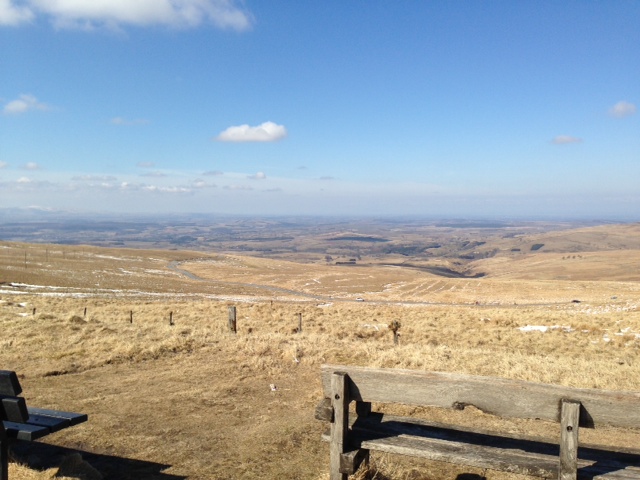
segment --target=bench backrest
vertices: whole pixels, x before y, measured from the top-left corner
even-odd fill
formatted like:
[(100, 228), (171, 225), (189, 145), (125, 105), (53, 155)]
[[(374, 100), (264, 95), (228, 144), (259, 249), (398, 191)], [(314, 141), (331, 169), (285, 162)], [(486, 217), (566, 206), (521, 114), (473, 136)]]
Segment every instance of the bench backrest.
[(323, 392), (328, 399), (331, 395), (331, 377), (334, 372), (345, 372), (349, 378), (349, 398), (356, 401), (390, 403), (460, 409), (470, 405), (484, 412), (503, 417), (539, 419), (560, 422), (562, 400), (568, 400), (580, 403), (580, 426), (592, 428), (603, 425), (640, 428), (640, 392), (612, 391), (574, 388), (517, 380), (447, 373), (394, 369), (380, 369), (348, 366), (322, 365)]
[(29, 417), (26, 405), (24, 398), (18, 396), (22, 391), (17, 375), (12, 371), (0, 370), (0, 421), (20, 422), (26, 422)]

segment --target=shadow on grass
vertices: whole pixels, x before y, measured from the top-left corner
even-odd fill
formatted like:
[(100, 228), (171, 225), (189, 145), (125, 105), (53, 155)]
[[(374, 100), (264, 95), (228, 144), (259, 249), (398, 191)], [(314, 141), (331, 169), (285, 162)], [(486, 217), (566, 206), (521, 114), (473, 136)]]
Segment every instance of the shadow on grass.
[(72, 478), (98, 478), (92, 471), (96, 469), (104, 480), (186, 480), (186, 476), (175, 475), (164, 473), (171, 465), (109, 455), (95, 453), (36, 442), (16, 442), (11, 445), (12, 456), (16, 461), (30, 468), (39, 469), (60, 468), (60, 474)]

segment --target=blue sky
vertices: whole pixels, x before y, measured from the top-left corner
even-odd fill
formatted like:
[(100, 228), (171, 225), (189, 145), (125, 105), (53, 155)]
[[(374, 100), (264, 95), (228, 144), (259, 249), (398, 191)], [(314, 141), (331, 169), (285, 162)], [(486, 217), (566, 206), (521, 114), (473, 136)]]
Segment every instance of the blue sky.
[(640, 219), (640, 1), (429, 1), (127, 0), (0, 0), (0, 207), (37, 207), (92, 212), (199, 212), (243, 214), (312, 214), (567, 217)]

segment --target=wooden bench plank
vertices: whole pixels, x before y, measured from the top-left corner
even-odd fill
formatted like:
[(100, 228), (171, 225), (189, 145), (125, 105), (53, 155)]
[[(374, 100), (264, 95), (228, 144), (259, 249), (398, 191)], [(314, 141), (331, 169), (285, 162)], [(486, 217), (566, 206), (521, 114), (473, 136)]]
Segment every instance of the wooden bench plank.
[[(540, 438), (523, 436), (519, 438), (508, 437), (495, 432), (447, 425), (422, 419), (372, 413), (369, 417), (350, 419), (351, 429), (349, 437), (349, 447), (420, 457), (426, 459), (517, 473), (547, 478), (557, 478), (559, 470), (559, 445)], [(578, 462), (578, 479), (595, 478), (624, 480), (628, 478), (640, 479), (640, 450), (625, 449), (618, 451), (605, 447), (588, 445), (580, 448)], [(325, 432), (322, 439), (329, 442), (329, 432)]]
[(640, 392), (609, 391), (592, 389), (582, 389), (515, 380), (437, 372), (430, 372), (396, 369), (377, 369), (361, 367), (322, 365), (322, 380), (325, 397), (330, 397), (330, 376), (335, 371), (346, 372), (351, 380), (350, 399), (358, 401), (393, 403), (461, 409), (470, 404), (484, 412), (503, 417), (539, 419), (560, 422), (560, 405), (562, 400), (575, 400), (581, 402), (580, 417), (580, 427), (594, 427), (600, 425), (640, 428)]

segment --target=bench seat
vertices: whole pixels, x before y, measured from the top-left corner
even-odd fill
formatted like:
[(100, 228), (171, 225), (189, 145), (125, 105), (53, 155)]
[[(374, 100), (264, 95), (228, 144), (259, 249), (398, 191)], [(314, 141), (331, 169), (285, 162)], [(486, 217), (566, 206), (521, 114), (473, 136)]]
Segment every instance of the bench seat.
[[(515, 438), (489, 431), (449, 425), (412, 417), (403, 417), (378, 413), (371, 413), (366, 416), (350, 416), (349, 447), (355, 450), (345, 453), (345, 473), (354, 474), (347, 466), (355, 463), (347, 457), (354, 456), (361, 449), (412, 456), (421, 458), (544, 478), (558, 478), (559, 445), (540, 438), (519, 436)], [(610, 450), (602, 446), (582, 444), (579, 450), (578, 465), (578, 479), (623, 480), (640, 477), (640, 450), (625, 449), (618, 451)], [(324, 441), (330, 442), (330, 434), (327, 430), (322, 437)]]
[(19, 440), (26, 441), (31, 441), (39, 439), (57, 431), (79, 424), (88, 420), (88, 415), (62, 411), (28, 407), (24, 398), (20, 396), (22, 389), (17, 375), (14, 371), (0, 370), (0, 480), (8, 480), (9, 443)]
[(36, 408), (28, 407), (29, 419), (24, 423), (19, 423), (7, 421), (3, 422), (7, 438), (12, 439), (28, 441), (32, 441), (43, 437), (49, 434), (80, 423), (84, 422), (88, 420), (88, 416), (84, 414)]

